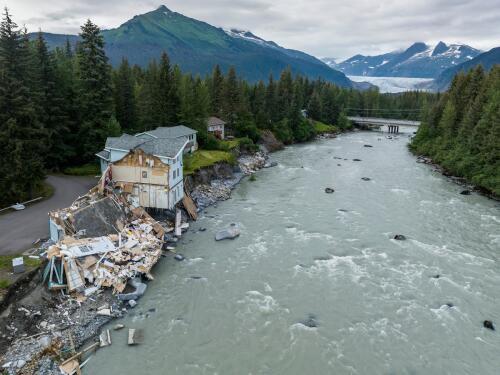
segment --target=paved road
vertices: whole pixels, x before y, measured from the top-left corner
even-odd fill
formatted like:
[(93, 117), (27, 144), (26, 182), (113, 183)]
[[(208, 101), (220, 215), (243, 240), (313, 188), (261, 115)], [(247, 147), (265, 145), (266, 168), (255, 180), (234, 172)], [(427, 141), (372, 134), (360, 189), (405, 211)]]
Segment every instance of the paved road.
[(48, 226), (48, 212), (55, 209), (69, 206), (77, 197), (84, 194), (97, 183), (97, 179), (92, 177), (60, 176), (49, 176), (46, 181), (56, 188), (53, 195), (50, 199), (28, 206), (24, 211), (16, 211), (6, 214), (0, 216), (0, 255), (13, 254), (19, 253), (31, 247), (34, 241), (40, 238), (48, 237), (49, 233)]

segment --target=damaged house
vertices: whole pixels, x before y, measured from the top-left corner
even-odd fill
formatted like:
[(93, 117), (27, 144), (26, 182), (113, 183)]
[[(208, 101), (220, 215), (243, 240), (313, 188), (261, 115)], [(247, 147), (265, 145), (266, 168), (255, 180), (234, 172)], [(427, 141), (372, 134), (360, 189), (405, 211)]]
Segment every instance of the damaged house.
[(184, 126), (178, 126), (169, 128), (160, 127), (155, 130), (134, 135), (123, 134), (119, 137), (108, 137), (104, 150), (97, 154), (101, 161), (102, 174), (112, 181), (128, 195), (130, 203), (135, 206), (140, 206), (148, 208), (173, 209), (178, 202), (183, 199), (184, 194), (183, 179), (183, 153), (195, 151), (197, 147), (196, 136), (196, 131)]

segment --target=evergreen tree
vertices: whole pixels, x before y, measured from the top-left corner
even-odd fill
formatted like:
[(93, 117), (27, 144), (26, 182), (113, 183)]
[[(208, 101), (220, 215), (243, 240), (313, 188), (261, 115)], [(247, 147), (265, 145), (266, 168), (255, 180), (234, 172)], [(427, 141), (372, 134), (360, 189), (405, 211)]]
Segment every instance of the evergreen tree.
[(216, 65), (213, 70), (212, 76), (210, 82), (210, 113), (215, 116), (222, 116), (223, 101), (224, 89), (224, 78), (221, 72), (219, 65)]
[(79, 153), (83, 161), (89, 161), (94, 159), (94, 154), (101, 150), (107, 135), (106, 132), (106, 126), (112, 114), (112, 106), (111, 69), (104, 51), (104, 41), (99, 28), (89, 20), (81, 27), (80, 35), (81, 41), (78, 46), (77, 54), (78, 68), (78, 82), (79, 90), (78, 94), (79, 102), (79, 109), (81, 113), (81, 125), (79, 131), (80, 146)]
[(60, 169), (72, 155), (71, 147), (68, 143), (68, 137), (70, 121), (65, 109), (67, 105), (58, 86), (58, 78), (53, 54), (49, 54), (45, 40), (40, 31), (35, 43), (35, 76), (36, 85), (34, 98), (39, 120), (48, 132), (47, 143), (46, 167), (52, 169)]
[(222, 106), (223, 110), (223, 116), (226, 121), (230, 124), (230, 126), (234, 124), (237, 118), (240, 107), (241, 101), (237, 78), (235, 68), (232, 66), (229, 71), (226, 78), (224, 83), (223, 100)]
[(123, 130), (131, 133), (139, 129), (137, 123), (137, 108), (132, 71), (128, 62), (124, 57), (117, 71), (114, 75), (114, 103), (116, 119)]
[(33, 77), (33, 72), (28, 70), (32, 67), (31, 55), (28, 46), (26, 34), (19, 31), (6, 8), (0, 26), (0, 143), (2, 147), (2, 152), (0, 158), (0, 189), (2, 193), (0, 199), (3, 204), (11, 203), (33, 197), (35, 189), (44, 177), (44, 161), (42, 157), (45, 153), (44, 140), (46, 140), (46, 133), (37, 118), (35, 106), (25, 77)]
[(167, 54), (163, 53), (161, 57), (159, 68), (158, 81), (157, 101), (158, 107), (157, 109), (160, 115), (160, 117), (158, 125), (163, 126), (170, 126), (175, 125), (178, 121), (178, 110), (179, 104), (178, 89), (175, 83), (173, 72), (170, 65), (170, 61)]

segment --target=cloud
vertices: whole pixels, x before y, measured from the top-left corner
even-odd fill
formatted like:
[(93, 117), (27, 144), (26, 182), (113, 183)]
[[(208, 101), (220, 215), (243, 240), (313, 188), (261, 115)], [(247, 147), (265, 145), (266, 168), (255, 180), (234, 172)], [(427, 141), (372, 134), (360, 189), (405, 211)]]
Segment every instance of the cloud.
[[(330, 0), (215, 0), (211, 1), (191, 0), (171, 0), (166, 5), (172, 10), (217, 26), (247, 29), (267, 40), (273, 40), (283, 46), (300, 50), (319, 56), (330, 56), (346, 58), (358, 53), (367, 54), (377, 54), (407, 47), (415, 41), (435, 42), (442, 40), (448, 43), (462, 42), (484, 50), (500, 45), (500, 0), (350, 0), (346, 1)], [(53, 0), (49, 2), (30, 0), (4, 0), (18, 24), (27, 26), (29, 30), (39, 30), (60, 33), (77, 33), (81, 25), (88, 17), (103, 28), (114, 28), (136, 15), (155, 9), (160, 5), (157, 0)]]

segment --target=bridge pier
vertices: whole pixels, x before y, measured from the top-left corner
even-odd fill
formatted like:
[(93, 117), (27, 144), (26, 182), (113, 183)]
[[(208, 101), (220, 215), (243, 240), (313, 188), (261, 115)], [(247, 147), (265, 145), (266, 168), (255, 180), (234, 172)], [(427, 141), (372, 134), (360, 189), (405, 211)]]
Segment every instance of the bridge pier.
[(399, 132), (399, 126), (395, 125), (388, 125), (388, 131), (389, 133), (398, 134)]

